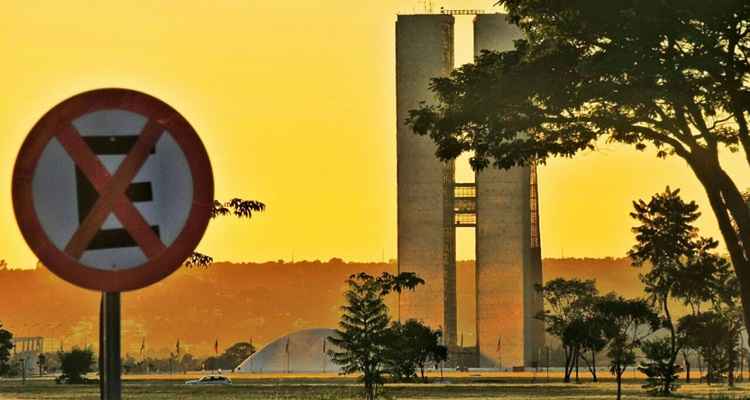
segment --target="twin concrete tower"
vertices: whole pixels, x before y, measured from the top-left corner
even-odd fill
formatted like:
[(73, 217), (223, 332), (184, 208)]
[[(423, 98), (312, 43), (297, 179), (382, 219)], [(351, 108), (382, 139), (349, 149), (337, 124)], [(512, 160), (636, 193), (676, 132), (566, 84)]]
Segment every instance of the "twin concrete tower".
[[(542, 298), (534, 291), (534, 285), (542, 282), (535, 167), (518, 167), (508, 170), (486, 169), (476, 174), (474, 182), (456, 183), (454, 161), (444, 162), (435, 157), (436, 146), (430, 138), (416, 135), (405, 123), (409, 110), (417, 108), (421, 101), (434, 102), (436, 97), (429, 89), (430, 78), (448, 75), (454, 69), (454, 16), (445, 14), (400, 15), (396, 23), (398, 218), (398, 259), (400, 272), (416, 272), (427, 284), (400, 297), (399, 312), (401, 321), (413, 318), (423, 321), (434, 328), (442, 327), (453, 363), (489, 368), (531, 366), (538, 362), (539, 349), (544, 345), (544, 325), (533, 317), (543, 308)], [(456, 227), (474, 228), (476, 240), (476, 326), (477, 348), (466, 351), (457, 337), (456, 248)], [(483, 50), (508, 50), (513, 48), (512, 41), (520, 36), (518, 29), (507, 22), (504, 14), (478, 14), (474, 21), (475, 56)]]

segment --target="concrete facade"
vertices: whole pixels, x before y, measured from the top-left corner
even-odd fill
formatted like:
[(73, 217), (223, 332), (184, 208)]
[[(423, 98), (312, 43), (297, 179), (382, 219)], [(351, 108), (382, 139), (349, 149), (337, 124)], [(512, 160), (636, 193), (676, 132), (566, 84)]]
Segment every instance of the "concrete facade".
[(405, 123), (409, 110), (416, 108), (420, 102), (434, 100), (432, 93), (428, 90), (430, 79), (437, 76), (447, 76), (453, 69), (453, 37), (454, 17), (446, 15), (410, 15), (399, 16), (396, 25), (397, 97), (398, 217), (398, 259), (400, 271), (415, 272), (427, 282), (415, 292), (404, 292), (399, 302), (398, 317), (402, 320), (413, 318), (422, 320), (431, 326), (444, 329), (446, 343), (455, 345), (456, 335), (455, 257), (455, 240), (452, 217), (453, 201), (452, 192), (454, 170), (452, 162), (444, 163), (435, 157), (436, 146), (429, 137), (416, 136)]
[[(398, 249), (399, 271), (415, 272), (428, 282), (414, 293), (404, 294), (399, 302), (400, 319), (417, 318), (434, 327), (443, 327), (449, 348), (457, 346), (456, 323), (455, 230), (457, 226), (476, 228), (476, 311), (477, 359), (463, 364), (489, 368), (533, 366), (544, 343), (543, 324), (533, 317), (543, 308), (542, 298), (534, 291), (534, 285), (542, 282), (536, 178), (535, 167), (519, 167), (508, 170), (487, 169), (477, 174), (474, 184), (455, 184), (453, 163), (443, 163), (435, 158), (435, 144), (428, 138), (415, 135), (405, 124), (409, 110), (417, 107), (420, 101), (435, 101), (428, 87), (430, 77), (446, 76), (453, 67), (453, 17), (449, 15), (398, 16), (396, 37), (397, 59)], [(475, 56), (483, 50), (507, 50), (513, 47), (512, 41), (521, 36), (516, 27), (507, 23), (503, 14), (481, 14), (474, 20)]]
[[(544, 343), (543, 324), (533, 317), (544, 307), (540, 296), (534, 291), (534, 284), (542, 282), (541, 259), (535, 255), (541, 250), (538, 241), (538, 217), (534, 218), (537, 240), (532, 247), (532, 196), (531, 167), (517, 167), (507, 170), (488, 168), (476, 175), (477, 195), (477, 231), (476, 238), (477, 294), (477, 326), (480, 367), (508, 367), (534, 364), (537, 360), (538, 350)], [(518, 28), (507, 22), (503, 14), (478, 14), (474, 20), (475, 57), (483, 50), (505, 51), (513, 49), (513, 40), (522, 37)], [(535, 214), (538, 207), (534, 204)]]

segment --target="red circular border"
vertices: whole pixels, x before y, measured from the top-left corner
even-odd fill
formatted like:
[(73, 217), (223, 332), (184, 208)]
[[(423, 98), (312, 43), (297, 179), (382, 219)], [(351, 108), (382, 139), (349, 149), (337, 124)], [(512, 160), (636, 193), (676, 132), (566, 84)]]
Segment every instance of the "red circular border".
[[(199, 243), (210, 221), (214, 198), (213, 175), (208, 155), (198, 135), (186, 119), (170, 106), (157, 98), (132, 90), (115, 88), (93, 90), (76, 95), (51, 108), (35, 125), (26, 138), (17, 156), (12, 179), (12, 198), (17, 222), (26, 242), (44, 265), (59, 277), (73, 284), (89, 289), (107, 292), (120, 292), (143, 288), (164, 278), (179, 268)], [(118, 271), (107, 271), (85, 266), (56, 247), (44, 231), (34, 209), (32, 186), (33, 175), (43, 150), (60, 129), (82, 115), (104, 109), (122, 109), (140, 114), (150, 119), (155, 119), (174, 139), (185, 154), (193, 180), (193, 203), (186, 223), (172, 245), (140, 266)]]

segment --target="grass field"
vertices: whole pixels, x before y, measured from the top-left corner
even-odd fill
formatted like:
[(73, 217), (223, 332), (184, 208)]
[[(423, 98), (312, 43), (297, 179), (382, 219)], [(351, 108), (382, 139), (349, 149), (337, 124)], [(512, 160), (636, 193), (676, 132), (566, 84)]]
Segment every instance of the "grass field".
[[(202, 400), (279, 399), (342, 400), (359, 398), (360, 388), (352, 378), (329, 376), (288, 376), (276, 375), (233, 376), (233, 386), (187, 386), (182, 383), (192, 375), (150, 376), (128, 376), (123, 385), (123, 398), (132, 400), (193, 399)], [(615, 395), (615, 383), (607, 376), (601, 383), (564, 384), (555, 376), (549, 384), (543, 379), (532, 382), (533, 377), (522, 375), (462, 374), (451, 374), (444, 383), (418, 384), (386, 384), (383, 399), (502, 399), (506, 400), (533, 399), (613, 399)], [(99, 399), (98, 385), (79, 386), (73, 385), (57, 385), (50, 379), (32, 379), (23, 384), (18, 380), (0, 380), (0, 399), (33, 399), (54, 400), (73, 399), (92, 400)], [(675, 397), (690, 399), (750, 399), (750, 383), (742, 383), (732, 390), (723, 385), (709, 385), (694, 383), (681, 386)], [(647, 396), (641, 387), (642, 381), (630, 378), (624, 386), (624, 399), (659, 399)]]

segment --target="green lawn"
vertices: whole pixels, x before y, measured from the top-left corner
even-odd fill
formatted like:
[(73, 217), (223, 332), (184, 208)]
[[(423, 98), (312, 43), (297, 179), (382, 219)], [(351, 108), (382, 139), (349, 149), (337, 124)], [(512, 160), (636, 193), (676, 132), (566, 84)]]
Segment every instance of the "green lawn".
[[(181, 381), (148, 379), (144, 380), (129, 380), (124, 383), (123, 398), (135, 400), (186, 399), (210, 400), (269, 399), (323, 399), (341, 400), (358, 398), (359, 386), (343, 380), (308, 380), (236, 379), (232, 386), (185, 386)], [(521, 381), (503, 382), (491, 381), (477, 382), (455, 379), (453, 384), (403, 384), (385, 386), (385, 399), (504, 399), (508, 400), (527, 399), (614, 399), (615, 390), (614, 383), (610, 381), (593, 384), (534, 383)], [(92, 400), (99, 399), (98, 386), (55, 385), (51, 380), (31, 380), (22, 385), (20, 381), (0, 380), (0, 399), (77, 399)], [(731, 390), (722, 385), (689, 384), (682, 387), (675, 397), (693, 399), (716, 398), (750, 399), (750, 383), (744, 383)], [(624, 397), (628, 399), (658, 399), (646, 395), (640, 387), (640, 382), (628, 382), (624, 387)]]

